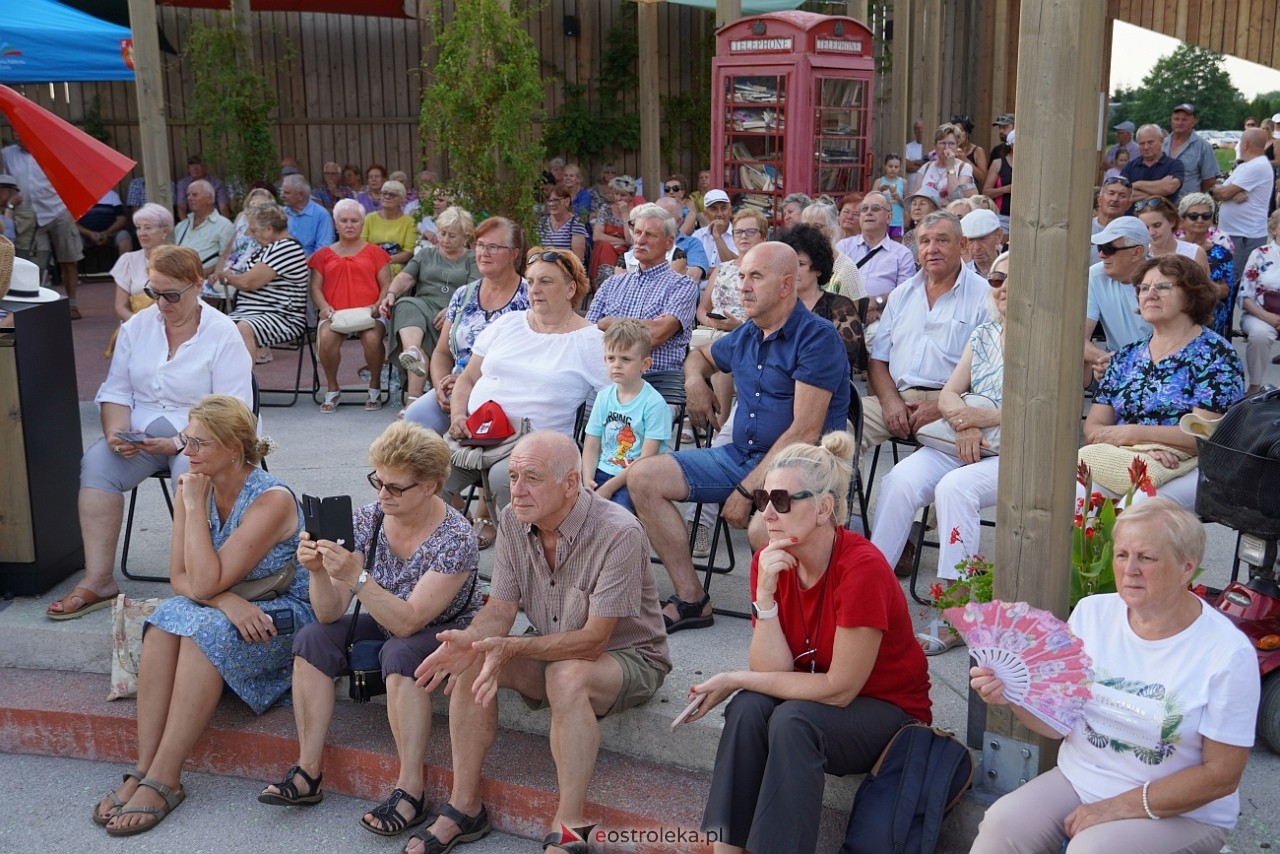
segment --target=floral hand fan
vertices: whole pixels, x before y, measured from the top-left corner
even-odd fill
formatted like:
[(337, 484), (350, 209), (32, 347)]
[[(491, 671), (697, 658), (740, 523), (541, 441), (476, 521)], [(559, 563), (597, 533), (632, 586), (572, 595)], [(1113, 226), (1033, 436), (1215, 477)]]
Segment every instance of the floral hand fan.
[(972, 603), (943, 611), (945, 618), (964, 639), (977, 666), (991, 669), (1004, 685), (1004, 696), (1008, 701), (1025, 709), (1065, 737), (1083, 714), (1084, 705), (1091, 695), (1090, 685), (1093, 680), (1092, 661), (1084, 651), (1082, 640), (1074, 635), (1066, 623), (1047, 611), (1031, 607), (1027, 603), (994, 601), (987, 603)]

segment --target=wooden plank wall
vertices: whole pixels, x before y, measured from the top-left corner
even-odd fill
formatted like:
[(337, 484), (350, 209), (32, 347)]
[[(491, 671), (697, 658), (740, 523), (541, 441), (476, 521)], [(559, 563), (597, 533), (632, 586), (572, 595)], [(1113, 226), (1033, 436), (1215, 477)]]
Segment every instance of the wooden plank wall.
[[(317, 181), (327, 159), (366, 167), (374, 162), (413, 174), (423, 161), (447, 175), (447, 164), (438, 152), (424, 152), (418, 128), (422, 76), (418, 68), (424, 53), (428, 64), (436, 57), (428, 21), (291, 12), (253, 13), (256, 62), (268, 69), (280, 101), (274, 128), (281, 155), (295, 157), (303, 171)], [(562, 104), (561, 78), (581, 84), (597, 76), (609, 29), (636, 8), (619, 0), (547, 0), (527, 27), (543, 56), (544, 109), (553, 117)], [(27, 96), (68, 121), (81, 122), (97, 96), (111, 145), (135, 159), (141, 159), (134, 84), (116, 82), (43, 84), (21, 87)], [(663, 4), (659, 17), (663, 95), (687, 93), (711, 83), (701, 72), (703, 51), (714, 25), (712, 13), (690, 7)], [(194, 84), (181, 58), (165, 55), (165, 85), (170, 126), (169, 148), (176, 175), (185, 174), (186, 157), (202, 147), (201, 130), (190, 123), (185, 106)], [(180, 51), (194, 22), (216, 25), (226, 20), (219, 12), (161, 6), (158, 10), (161, 29)], [(613, 157), (620, 172), (638, 173), (639, 151)], [(694, 177), (702, 165), (686, 152), (671, 168)], [(579, 17), (579, 35), (573, 39), (562, 35), (565, 15)], [(634, 94), (626, 96), (619, 109), (633, 112), (637, 106)], [(597, 176), (601, 162), (583, 162), (584, 172)], [(456, 3), (467, 0), (446, 0), (446, 18)], [(130, 175), (119, 186), (123, 195)]]
[(1109, 14), (1117, 19), (1219, 52), (1274, 68), (1280, 66), (1280, 18), (1275, 0), (1110, 0)]

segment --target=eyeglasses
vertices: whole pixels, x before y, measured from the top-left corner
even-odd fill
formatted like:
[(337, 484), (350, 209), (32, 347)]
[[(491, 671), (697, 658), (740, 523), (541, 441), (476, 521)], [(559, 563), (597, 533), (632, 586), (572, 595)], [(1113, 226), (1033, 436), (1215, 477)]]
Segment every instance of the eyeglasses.
[(400, 197), (400, 194), (396, 192), (385, 191), (381, 191), (379, 195), (383, 198), (396, 198)]
[(868, 204), (866, 205), (861, 205), (858, 209), (859, 213), (878, 212), (887, 212), (891, 209), (884, 206), (872, 204)]
[(1162, 296), (1173, 290), (1177, 286), (1171, 282), (1157, 282), (1159, 283), (1149, 284), (1142, 283), (1135, 286), (1137, 294), (1141, 296), (1152, 290)]
[(1213, 218), (1213, 212), (1207, 212), (1198, 213), (1194, 212), (1189, 212), (1183, 215), (1185, 219), (1192, 221), (1211, 221)]
[(761, 232), (759, 228), (753, 227), (745, 227), (743, 228), (737, 228), (733, 229), (734, 236), (740, 236), (746, 238), (753, 238), (759, 236)]
[(810, 673), (816, 673), (816, 662), (817, 652), (816, 648), (812, 648), (793, 658), (793, 665), (798, 668), (804, 667), (806, 663), (803, 659), (809, 658), (807, 664)]
[(966, 114), (953, 114), (950, 118), (950, 123), (958, 124), (970, 121), (970, 116)]
[(1147, 210), (1158, 210), (1163, 207), (1166, 202), (1162, 197), (1151, 197), (1134, 203), (1133, 210), (1135, 215)]
[(156, 290), (149, 285), (144, 286), (143, 291), (148, 297), (158, 302), (163, 300), (171, 304), (178, 303), (186, 292), (197, 286), (200, 283), (193, 283), (178, 291), (160, 291)]
[(1136, 244), (1133, 246), (1117, 246), (1113, 241), (1098, 245), (1098, 254), (1103, 257), (1109, 257), (1120, 251), (1137, 248), (1142, 248), (1140, 244)]
[(987, 280), (990, 286), (994, 288), (1003, 287), (1007, 281), (1007, 274), (1001, 273), (992, 273), (988, 275)]
[(1132, 186), (1131, 181), (1127, 178), (1123, 176), (1111, 176), (1103, 180), (1103, 186), (1118, 184), (1127, 188)]
[(381, 480), (376, 474), (377, 473), (372, 471), (367, 474), (367, 479), (370, 485), (379, 493), (385, 488), (388, 493), (394, 497), (398, 497), (402, 496), (404, 492), (408, 491), (420, 485), (419, 483), (415, 483), (403, 486), (386, 483)]
[(681, 185), (677, 184), (671, 184), (669, 185), (664, 185), (663, 189), (665, 192), (670, 193), (680, 192), (682, 189)]
[(758, 512), (765, 512), (770, 502), (779, 514), (785, 514), (791, 511), (793, 501), (803, 500), (814, 497), (814, 493), (810, 491), (801, 491), (794, 493), (789, 493), (783, 489), (768, 490), (757, 489), (752, 492), (753, 503)]
[(493, 254), (503, 250), (510, 250), (515, 247), (505, 245), (485, 243), (475, 243), (475, 251), (477, 255), (484, 255)]
[(190, 436), (184, 433), (179, 433), (177, 438), (184, 448), (189, 447), (193, 449), (196, 453), (200, 453), (205, 447), (213, 444), (212, 440), (201, 439)]

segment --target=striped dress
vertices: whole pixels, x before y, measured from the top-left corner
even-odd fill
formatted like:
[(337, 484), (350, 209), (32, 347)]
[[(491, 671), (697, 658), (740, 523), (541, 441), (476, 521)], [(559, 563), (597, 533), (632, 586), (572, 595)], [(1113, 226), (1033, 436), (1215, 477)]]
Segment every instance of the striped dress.
[(306, 256), (299, 242), (287, 235), (260, 249), (251, 259), (250, 268), (261, 262), (275, 272), (275, 278), (262, 288), (255, 290), (239, 290), (235, 308), (229, 316), (236, 321), (243, 321), (253, 328), (258, 346), (272, 346), (295, 340), (305, 332), (309, 277)]

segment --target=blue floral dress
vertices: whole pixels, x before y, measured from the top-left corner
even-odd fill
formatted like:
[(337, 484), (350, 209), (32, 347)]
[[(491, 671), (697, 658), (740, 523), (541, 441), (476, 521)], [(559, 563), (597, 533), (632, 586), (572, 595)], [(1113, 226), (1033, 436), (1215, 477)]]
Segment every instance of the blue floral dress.
[(1232, 251), (1220, 243), (1210, 243), (1207, 256), (1211, 281), (1216, 285), (1226, 284), (1229, 292), (1227, 299), (1218, 300), (1212, 325), (1213, 331), (1225, 338), (1229, 337), (1231, 320), (1238, 291), (1234, 276), (1234, 263)]
[(1113, 357), (1100, 383), (1094, 402), (1113, 406), (1117, 425), (1174, 426), (1184, 414), (1196, 407), (1221, 413), (1244, 396), (1244, 366), (1236, 350), (1214, 331), (1205, 328), (1202, 333), (1178, 351), (1157, 362), (1152, 362), (1148, 348), (1149, 337), (1122, 347)]
[[(200, 605), (185, 597), (179, 596), (164, 601), (146, 622), (171, 634), (192, 638), (229, 686), (256, 714), (260, 714), (281, 699), (290, 690), (293, 635), (277, 635), (267, 643), (246, 642), (223, 612), (214, 607)], [(210, 496), (210, 526), (214, 549), (219, 551), (239, 525), (253, 501), (269, 489), (285, 486), (279, 478), (255, 468), (241, 490), (225, 523), (219, 517), (216, 504)], [(287, 594), (272, 601), (257, 603), (264, 611), (287, 609), (293, 613), (295, 632), (316, 619), (309, 601), (309, 573), (300, 567)], [(273, 547), (244, 580), (263, 578), (277, 571), (294, 558), (303, 522), (299, 507), (298, 526), (289, 538)]]

